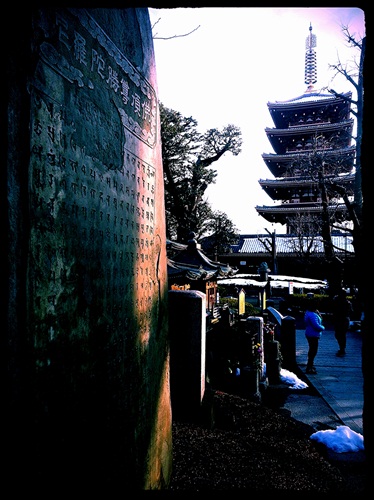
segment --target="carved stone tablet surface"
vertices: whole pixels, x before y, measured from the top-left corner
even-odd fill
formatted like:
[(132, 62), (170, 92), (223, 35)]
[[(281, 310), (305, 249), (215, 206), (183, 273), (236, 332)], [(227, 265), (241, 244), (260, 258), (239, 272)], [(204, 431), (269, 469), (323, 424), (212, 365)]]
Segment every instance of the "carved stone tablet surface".
[(78, 459), (74, 450), (78, 440), (87, 468), (96, 470), (102, 477), (127, 478), (136, 486), (158, 488), (167, 482), (170, 471), (171, 415), (168, 378), (166, 241), (159, 116), (152, 36), (147, 9), (66, 9), (35, 10), (32, 15), (32, 69), (28, 78), (30, 102), (28, 186), (29, 245), (27, 267), (27, 309), (29, 346), (32, 352), (30, 375), (34, 381), (35, 419), (40, 424), (37, 448), (42, 456), (50, 435), (45, 434), (45, 424), (54, 429), (51, 447), (60, 455), (70, 447), (69, 471), (76, 470)]

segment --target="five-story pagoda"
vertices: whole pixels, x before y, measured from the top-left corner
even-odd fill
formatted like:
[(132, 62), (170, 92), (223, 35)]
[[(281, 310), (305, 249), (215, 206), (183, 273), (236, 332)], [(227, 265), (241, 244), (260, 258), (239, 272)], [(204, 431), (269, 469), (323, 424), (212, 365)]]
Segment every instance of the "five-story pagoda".
[(260, 179), (259, 183), (264, 190), (275, 202), (273, 206), (256, 206), (257, 213), (270, 222), (286, 225), (287, 234), (316, 233), (321, 226), (321, 217), (327, 216), (331, 227), (335, 223), (344, 223), (348, 216), (345, 205), (341, 199), (341, 193), (353, 196), (355, 146), (351, 145), (352, 140), (353, 120), (350, 116), (351, 110), (351, 91), (339, 96), (314, 90), (314, 85), (317, 81), (316, 54), (316, 37), (309, 26), (310, 33), (306, 40), (305, 75), (306, 91), (301, 95), (287, 101), (268, 102), (268, 108), (275, 127), (264, 129), (275, 153), (263, 154), (262, 158), (275, 179)]

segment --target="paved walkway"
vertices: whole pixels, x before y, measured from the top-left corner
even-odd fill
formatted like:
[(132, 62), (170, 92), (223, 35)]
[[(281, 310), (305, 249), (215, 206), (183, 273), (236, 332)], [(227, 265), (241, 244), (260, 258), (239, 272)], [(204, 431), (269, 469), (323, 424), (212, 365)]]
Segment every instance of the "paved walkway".
[(315, 387), (318, 392), (343, 423), (352, 430), (363, 435), (363, 422), (362, 418), (363, 406), (363, 385), (362, 362), (362, 335), (358, 332), (347, 332), (347, 340), (346, 355), (342, 357), (336, 357), (338, 346), (333, 330), (325, 330), (322, 334), (317, 355), (315, 359), (315, 366), (318, 374), (305, 374), (308, 348), (308, 344), (303, 330), (296, 330), (296, 362), (310, 384)]

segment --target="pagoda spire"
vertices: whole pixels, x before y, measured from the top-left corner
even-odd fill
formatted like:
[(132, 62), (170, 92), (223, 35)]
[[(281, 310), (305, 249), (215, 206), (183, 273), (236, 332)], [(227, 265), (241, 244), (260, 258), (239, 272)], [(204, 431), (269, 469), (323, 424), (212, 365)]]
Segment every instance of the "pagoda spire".
[(315, 48), (317, 44), (316, 41), (316, 35), (312, 34), (312, 26), (310, 22), (309, 32), (310, 32), (306, 40), (305, 68), (305, 82), (308, 86), (306, 92), (312, 92), (314, 87), (313, 86), (317, 81), (317, 61)]

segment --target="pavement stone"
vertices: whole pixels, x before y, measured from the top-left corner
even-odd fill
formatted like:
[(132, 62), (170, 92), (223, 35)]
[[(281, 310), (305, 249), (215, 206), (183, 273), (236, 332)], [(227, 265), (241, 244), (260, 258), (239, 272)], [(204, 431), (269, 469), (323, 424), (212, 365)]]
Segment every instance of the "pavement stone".
[(315, 366), (318, 374), (305, 374), (308, 346), (304, 330), (296, 330), (296, 363), (305, 376), (307, 383), (313, 386), (343, 424), (347, 426), (352, 430), (363, 435), (363, 384), (362, 361), (362, 336), (360, 332), (347, 332), (347, 341), (346, 354), (343, 358), (336, 356), (338, 345), (332, 330), (325, 330), (322, 334), (317, 355), (315, 359)]
[[(346, 355), (342, 357), (336, 357), (338, 346), (333, 330), (325, 330), (319, 343), (319, 348), (315, 361), (317, 374), (305, 374), (306, 369), (308, 346), (304, 330), (296, 329), (296, 374), (308, 384), (308, 389), (289, 391), (282, 408), (292, 417), (312, 427), (316, 431), (330, 429), (334, 430), (341, 425), (345, 425), (363, 436), (363, 383), (362, 360), (362, 336), (360, 332), (347, 332), (347, 342)], [(326, 448), (326, 455), (331, 462), (340, 465), (344, 463), (347, 467), (365, 466), (366, 462), (365, 450), (354, 452), (338, 453)]]

